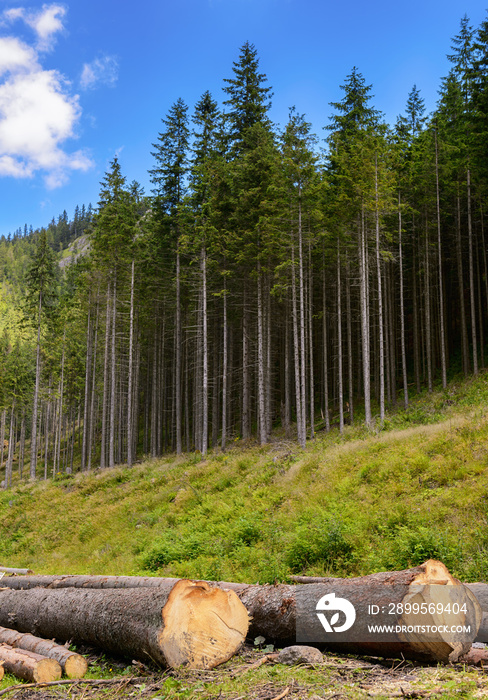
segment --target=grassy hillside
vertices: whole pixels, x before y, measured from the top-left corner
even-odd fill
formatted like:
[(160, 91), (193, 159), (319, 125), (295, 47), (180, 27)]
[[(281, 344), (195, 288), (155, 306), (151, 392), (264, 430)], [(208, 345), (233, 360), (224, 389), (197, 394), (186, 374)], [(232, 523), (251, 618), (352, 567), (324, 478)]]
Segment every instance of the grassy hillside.
[(242, 581), (275, 581), (294, 573), (352, 575), (409, 567), (434, 556), (443, 560), (456, 576), (469, 581), (488, 577), (488, 379), (484, 376), (469, 382), (450, 385), (449, 390), (418, 398), (409, 410), (389, 415), (384, 430), (373, 433), (348, 425), (343, 436), (321, 433), (304, 451), (278, 435), (264, 448), (237, 443), (224, 455), (217, 451), (201, 462), (198, 455), (172, 456), (144, 462), (131, 469), (120, 467), (38, 483), (24, 483), (0, 494), (1, 565), (29, 567), (40, 573), (151, 574)]

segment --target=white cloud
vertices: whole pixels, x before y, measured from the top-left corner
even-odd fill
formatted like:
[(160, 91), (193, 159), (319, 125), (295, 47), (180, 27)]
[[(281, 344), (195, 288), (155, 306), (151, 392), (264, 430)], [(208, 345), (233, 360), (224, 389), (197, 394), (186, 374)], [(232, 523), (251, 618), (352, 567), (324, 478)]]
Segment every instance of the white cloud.
[(41, 51), (45, 51), (50, 50), (53, 46), (55, 34), (63, 29), (63, 25), (62, 20), (66, 13), (65, 7), (58, 4), (53, 4), (49, 5), (43, 5), (41, 10), (37, 11), (28, 11), (21, 7), (11, 8), (2, 13), (3, 23), (11, 23), (17, 20), (21, 19), (34, 31), (37, 36), (37, 41), (36, 48)]
[(82, 89), (92, 89), (100, 85), (114, 86), (118, 78), (118, 60), (113, 56), (106, 56), (94, 59), (91, 63), (84, 64), (80, 82)]
[(90, 158), (80, 150), (69, 154), (64, 148), (65, 141), (76, 136), (75, 129), (81, 115), (79, 97), (70, 93), (70, 85), (57, 70), (43, 70), (39, 57), (39, 51), (46, 48), (54, 35), (62, 26), (60, 19), (64, 14), (64, 9), (59, 5), (44, 6), (39, 13), (28, 13), (19, 8), (5, 12), (2, 17), (8, 21), (21, 18), (35, 29), (38, 39), (36, 50), (13, 35), (0, 37), (0, 175), (26, 179), (42, 172), (47, 188), (59, 187), (67, 180), (71, 171), (79, 170), (85, 171), (93, 165)]
[(14, 37), (4, 37), (0, 39), (0, 76), (7, 72), (30, 71), (38, 69), (37, 56), (35, 51)]
[(41, 50), (47, 50), (51, 48), (54, 34), (63, 29), (62, 19), (66, 13), (65, 7), (59, 5), (44, 5), (40, 12), (27, 14), (26, 21), (34, 30), (38, 36), (38, 48)]

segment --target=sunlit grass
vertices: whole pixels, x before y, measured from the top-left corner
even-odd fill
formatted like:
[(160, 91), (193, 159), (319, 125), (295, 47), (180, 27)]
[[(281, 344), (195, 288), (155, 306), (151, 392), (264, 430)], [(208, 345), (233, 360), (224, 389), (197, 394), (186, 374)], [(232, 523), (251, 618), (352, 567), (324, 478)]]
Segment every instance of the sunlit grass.
[[(488, 396), (486, 378), (482, 377), (418, 399), (407, 418), (400, 410), (388, 417), (389, 429), (367, 431), (361, 426), (347, 426), (343, 435), (321, 431), (304, 451), (278, 434), (266, 447), (236, 442), (225, 455), (216, 450), (204, 460), (195, 454), (148, 460), (130, 469), (124, 466), (34, 483), (24, 482), (0, 494), (0, 532), (3, 565), (33, 568), (38, 573), (145, 574), (229, 580), (272, 582), (296, 573), (352, 576), (418, 564), (430, 555), (443, 559), (456, 576), (466, 579), (483, 578), (488, 564)], [(432, 412), (441, 420), (437, 423), (425, 422)], [(411, 423), (415, 414), (420, 424)]]

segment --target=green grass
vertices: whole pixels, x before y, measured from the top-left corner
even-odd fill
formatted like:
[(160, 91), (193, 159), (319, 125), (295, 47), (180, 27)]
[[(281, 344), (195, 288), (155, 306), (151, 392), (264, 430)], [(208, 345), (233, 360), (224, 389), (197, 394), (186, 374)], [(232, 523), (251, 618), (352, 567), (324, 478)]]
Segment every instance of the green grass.
[(484, 579), (488, 566), (488, 382), (484, 376), (469, 382), (450, 385), (449, 390), (420, 397), (408, 410), (388, 414), (385, 429), (368, 432), (362, 427), (347, 427), (344, 434), (320, 432), (304, 451), (277, 436), (265, 447), (235, 445), (224, 455), (217, 450), (201, 462), (196, 455), (172, 456), (146, 461), (129, 470), (125, 467), (57, 478), (53, 481), (19, 484), (0, 494), (0, 536), (3, 566), (29, 567), (39, 573), (139, 574), (244, 581), (272, 582), (296, 574), (352, 576), (413, 566), (432, 556), (443, 560), (455, 575), (465, 580)]

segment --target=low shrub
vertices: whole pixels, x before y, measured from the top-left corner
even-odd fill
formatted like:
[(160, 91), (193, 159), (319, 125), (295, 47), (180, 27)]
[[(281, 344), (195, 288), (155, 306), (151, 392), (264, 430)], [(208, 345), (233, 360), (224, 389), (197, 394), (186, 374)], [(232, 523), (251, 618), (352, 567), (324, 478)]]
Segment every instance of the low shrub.
[(290, 543), (285, 552), (285, 562), (292, 573), (300, 573), (308, 567), (320, 562), (327, 568), (336, 571), (341, 570), (351, 558), (353, 550), (353, 546), (344, 536), (342, 524), (335, 520), (323, 519), (316, 522), (309, 522), (298, 526)]

